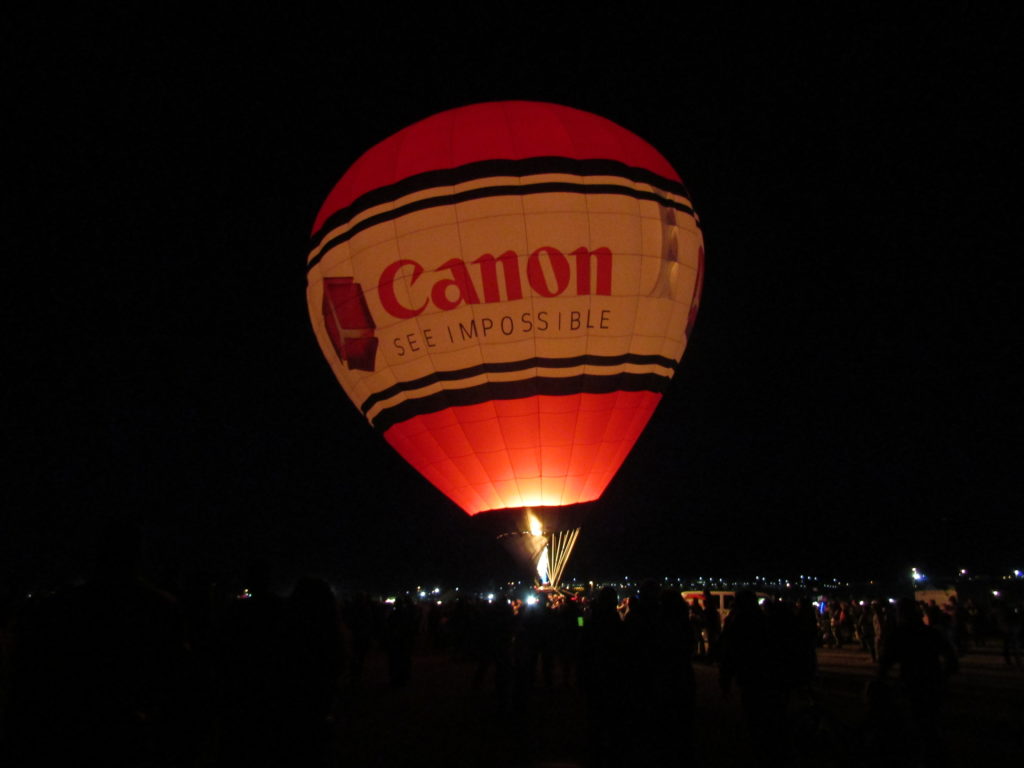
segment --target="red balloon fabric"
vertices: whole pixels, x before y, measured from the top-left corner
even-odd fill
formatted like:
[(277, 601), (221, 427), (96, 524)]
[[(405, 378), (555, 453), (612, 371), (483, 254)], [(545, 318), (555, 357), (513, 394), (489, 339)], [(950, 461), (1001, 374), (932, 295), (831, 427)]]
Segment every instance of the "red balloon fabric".
[(317, 217), (308, 260), (308, 301), (312, 325), (327, 359), (349, 397), (400, 454), (469, 514), (512, 507), (569, 505), (598, 498), (621, 465), (652, 414), (683, 353), (696, 314), (703, 274), (703, 243), (698, 219), (678, 175), (654, 148), (624, 128), (596, 115), (553, 104), (519, 101), (478, 104), (444, 112), (407, 127), (366, 152), (337, 183)]

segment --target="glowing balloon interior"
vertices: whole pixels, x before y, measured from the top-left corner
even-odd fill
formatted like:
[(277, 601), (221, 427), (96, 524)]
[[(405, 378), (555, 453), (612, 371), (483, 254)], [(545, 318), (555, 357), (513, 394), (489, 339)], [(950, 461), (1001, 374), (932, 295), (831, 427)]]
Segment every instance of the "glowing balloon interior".
[(406, 460), (469, 514), (504, 508), (568, 505), (599, 498), (648, 422), (684, 351), (699, 301), (704, 259), (700, 224), (679, 176), (653, 146), (606, 119), (571, 108), (536, 102), (493, 102), (446, 111), (405, 128), (366, 152), (339, 181), (317, 216), (308, 261), (308, 306), (317, 339), (339, 382), (367, 419)]

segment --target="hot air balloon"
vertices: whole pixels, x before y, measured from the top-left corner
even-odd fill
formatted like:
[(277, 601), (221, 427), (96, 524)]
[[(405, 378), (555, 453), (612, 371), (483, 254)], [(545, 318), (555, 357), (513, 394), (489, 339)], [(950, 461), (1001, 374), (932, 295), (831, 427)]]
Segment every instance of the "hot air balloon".
[(539, 577), (557, 586), (579, 529), (557, 531), (555, 511), (599, 499), (645, 427), (679, 363), (692, 328), (701, 290), (704, 255), (700, 224), (682, 180), (661, 154), (639, 137), (605, 118), (564, 106), (527, 100), (476, 104), (439, 113), (399, 131), (361, 155), (330, 192), (315, 221), (308, 259), (308, 306), (315, 335), (332, 370), (353, 403), (401, 456), (469, 515), (528, 509), (535, 515), (534, 533), (522, 531), (529, 557), (548, 572)]

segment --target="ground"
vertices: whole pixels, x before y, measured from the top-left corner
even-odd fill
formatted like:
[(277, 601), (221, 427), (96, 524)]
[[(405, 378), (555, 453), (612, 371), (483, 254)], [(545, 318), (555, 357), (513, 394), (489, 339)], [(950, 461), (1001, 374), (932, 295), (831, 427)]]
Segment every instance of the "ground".
[[(514, 713), (499, 712), (491, 685), (473, 690), (474, 662), (452, 658), (450, 653), (423, 651), (416, 656), (412, 684), (398, 691), (388, 687), (385, 658), (374, 657), (360, 696), (348, 691), (339, 717), (338, 732), (341, 765), (359, 767), (421, 764), (547, 768), (584, 765), (585, 729), (583, 701), (578, 689), (560, 686), (536, 688), (529, 705)], [(1006, 763), (1021, 756), (1020, 734), (1024, 716), (1024, 671), (1008, 668), (995, 647), (964, 656), (960, 671), (951, 679), (941, 726), (943, 751), (949, 764), (970, 764), (982, 756), (987, 764)], [(814, 689), (815, 707), (802, 697), (791, 706), (791, 721), (803, 730), (794, 764), (822, 766), (864, 765), (857, 751), (863, 739), (864, 687), (876, 674), (867, 654), (857, 649), (819, 650), (819, 675)], [(691, 762), (680, 754), (680, 765), (738, 766), (751, 764), (750, 746), (741, 721), (737, 696), (724, 699), (718, 689), (715, 668), (697, 664), (698, 708)]]

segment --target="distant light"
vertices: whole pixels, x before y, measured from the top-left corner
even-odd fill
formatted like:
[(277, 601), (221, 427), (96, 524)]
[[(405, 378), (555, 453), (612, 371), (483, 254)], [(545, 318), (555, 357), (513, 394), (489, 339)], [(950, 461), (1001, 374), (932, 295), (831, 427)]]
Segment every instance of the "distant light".
[(921, 573), (916, 567), (911, 569), (911, 577), (915, 582), (919, 582), (925, 580), (925, 574)]
[(436, 603), (438, 606), (443, 605), (443, 602), (441, 600), (437, 600)]
[(997, 590), (992, 590), (992, 594), (993, 596), (998, 598), (1002, 597), (1001, 592)]
[(425, 598), (426, 596), (426, 592), (424, 591), (420, 591), (419, 593), (419, 597), (421, 598)]
[(238, 594), (237, 599), (248, 599), (253, 596), (248, 588), (244, 588), (240, 594)]
[(1021, 570), (1017, 569), (1015, 569), (1013, 573), (1015, 577), (1020, 578), (1024, 575)]
[(965, 569), (961, 569), (960, 571), (960, 575), (967, 575), (968, 571)]
[(493, 602), (495, 597), (496, 596), (492, 593), (488, 593), (487, 598), (488, 602)]
[(440, 589), (439, 587), (435, 587), (432, 592), (434, 594), (439, 594), (441, 590)]
[(529, 595), (526, 599), (526, 603), (529, 605), (536, 605), (538, 602), (538, 598), (534, 595)]
[(389, 597), (384, 600), (385, 604), (389, 605), (393, 605), (397, 602), (395, 597)]

